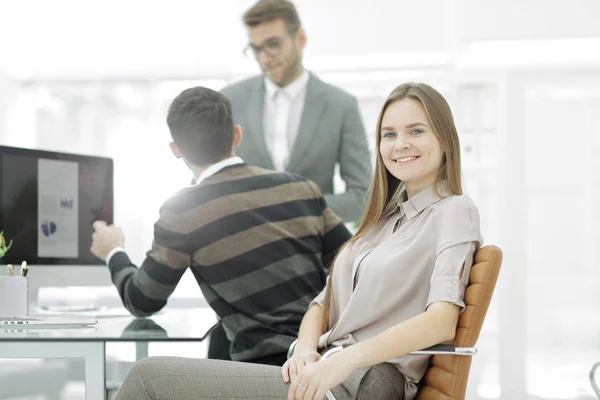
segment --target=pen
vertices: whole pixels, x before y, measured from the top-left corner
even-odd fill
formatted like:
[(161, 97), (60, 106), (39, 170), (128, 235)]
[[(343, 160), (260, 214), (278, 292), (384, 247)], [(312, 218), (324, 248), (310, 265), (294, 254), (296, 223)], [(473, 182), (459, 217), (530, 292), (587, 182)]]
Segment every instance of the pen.
[(26, 261), (23, 261), (21, 265), (21, 276), (26, 277), (29, 269)]
[(14, 276), (14, 268), (12, 264), (9, 264), (7, 265), (9, 276)]

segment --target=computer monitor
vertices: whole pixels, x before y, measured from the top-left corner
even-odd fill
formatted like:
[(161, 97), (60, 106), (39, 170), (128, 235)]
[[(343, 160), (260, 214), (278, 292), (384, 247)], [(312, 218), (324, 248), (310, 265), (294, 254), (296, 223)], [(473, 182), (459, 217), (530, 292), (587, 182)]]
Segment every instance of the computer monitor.
[(110, 285), (110, 275), (103, 261), (95, 257), (90, 251), (93, 220), (103, 220), (110, 224), (113, 222), (113, 162), (110, 158), (0, 146), (0, 229), (7, 241), (13, 240), (12, 246), (0, 262), (4, 265), (9, 264), (20, 265), (23, 260), (31, 265), (28, 276), (30, 299), (34, 301), (40, 286), (67, 286)]

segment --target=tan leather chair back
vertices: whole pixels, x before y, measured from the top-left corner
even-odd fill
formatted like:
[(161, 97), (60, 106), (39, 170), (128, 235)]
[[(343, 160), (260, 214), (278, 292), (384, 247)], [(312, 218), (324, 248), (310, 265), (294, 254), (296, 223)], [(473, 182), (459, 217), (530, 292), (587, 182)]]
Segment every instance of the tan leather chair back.
[[(502, 260), (502, 252), (497, 246), (486, 246), (479, 249), (475, 256), (475, 262), (470, 272), (469, 283), (465, 293), (465, 300), (466, 308), (460, 316), (454, 343), (457, 347), (473, 347), (478, 339), (491, 299), (499, 273)], [(429, 367), (421, 383), (421, 387), (417, 396), (417, 400), (464, 400), (472, 357), (451, 355), (433, 355)]]

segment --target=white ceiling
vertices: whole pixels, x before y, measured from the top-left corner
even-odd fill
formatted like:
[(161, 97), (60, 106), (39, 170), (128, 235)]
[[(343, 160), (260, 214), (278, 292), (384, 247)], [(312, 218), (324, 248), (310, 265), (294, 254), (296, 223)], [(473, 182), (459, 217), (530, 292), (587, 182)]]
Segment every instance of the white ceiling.
[[(41, 79), (119, 79), (211, 76), (257, 70), (254, 63), (243, 58), (241, 52), (246, 42), (246, 34), (239, 17), (253, 0), (0, 0), (0, 70), (16, 79), (34, 80)], [(473, 41), (600, 37), (600, 2), (596, 0), (422, 0), (295, 0), (309, 38), (306, 60), (326, 60), (337, 56), (386, 54), (404, 54), (446, 52)]]

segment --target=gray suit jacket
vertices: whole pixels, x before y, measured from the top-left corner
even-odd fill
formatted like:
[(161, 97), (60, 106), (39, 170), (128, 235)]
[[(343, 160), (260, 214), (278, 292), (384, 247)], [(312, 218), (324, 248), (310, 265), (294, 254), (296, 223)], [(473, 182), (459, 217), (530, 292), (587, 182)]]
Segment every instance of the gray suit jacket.
[[(320, 188), (329, 207), (346, 222), (360, 219), (371, 177), (371, 158), (367, 143), (365, 131), (356, 99), (345, 91), (324, 82), (311, 73), (307, 89), (304, 108), (297, 137), (286, 170), (300, 175), (316, 183)], [(244, 134), (242, 142), (236, 149), (236, 153), (248, 164), (269, 169), (274, 169), (273, 161), (266, 145), (262, 124), (265, 89), (263, 76), (257, 76), (229, 85), (220, 91), (232, 101), (234, 123), (242, 127)], [(338, 162), (340, 166), (340, 174), (346, 185), (346, 192), (333, 196), (333, 184), (334, 168)]]

